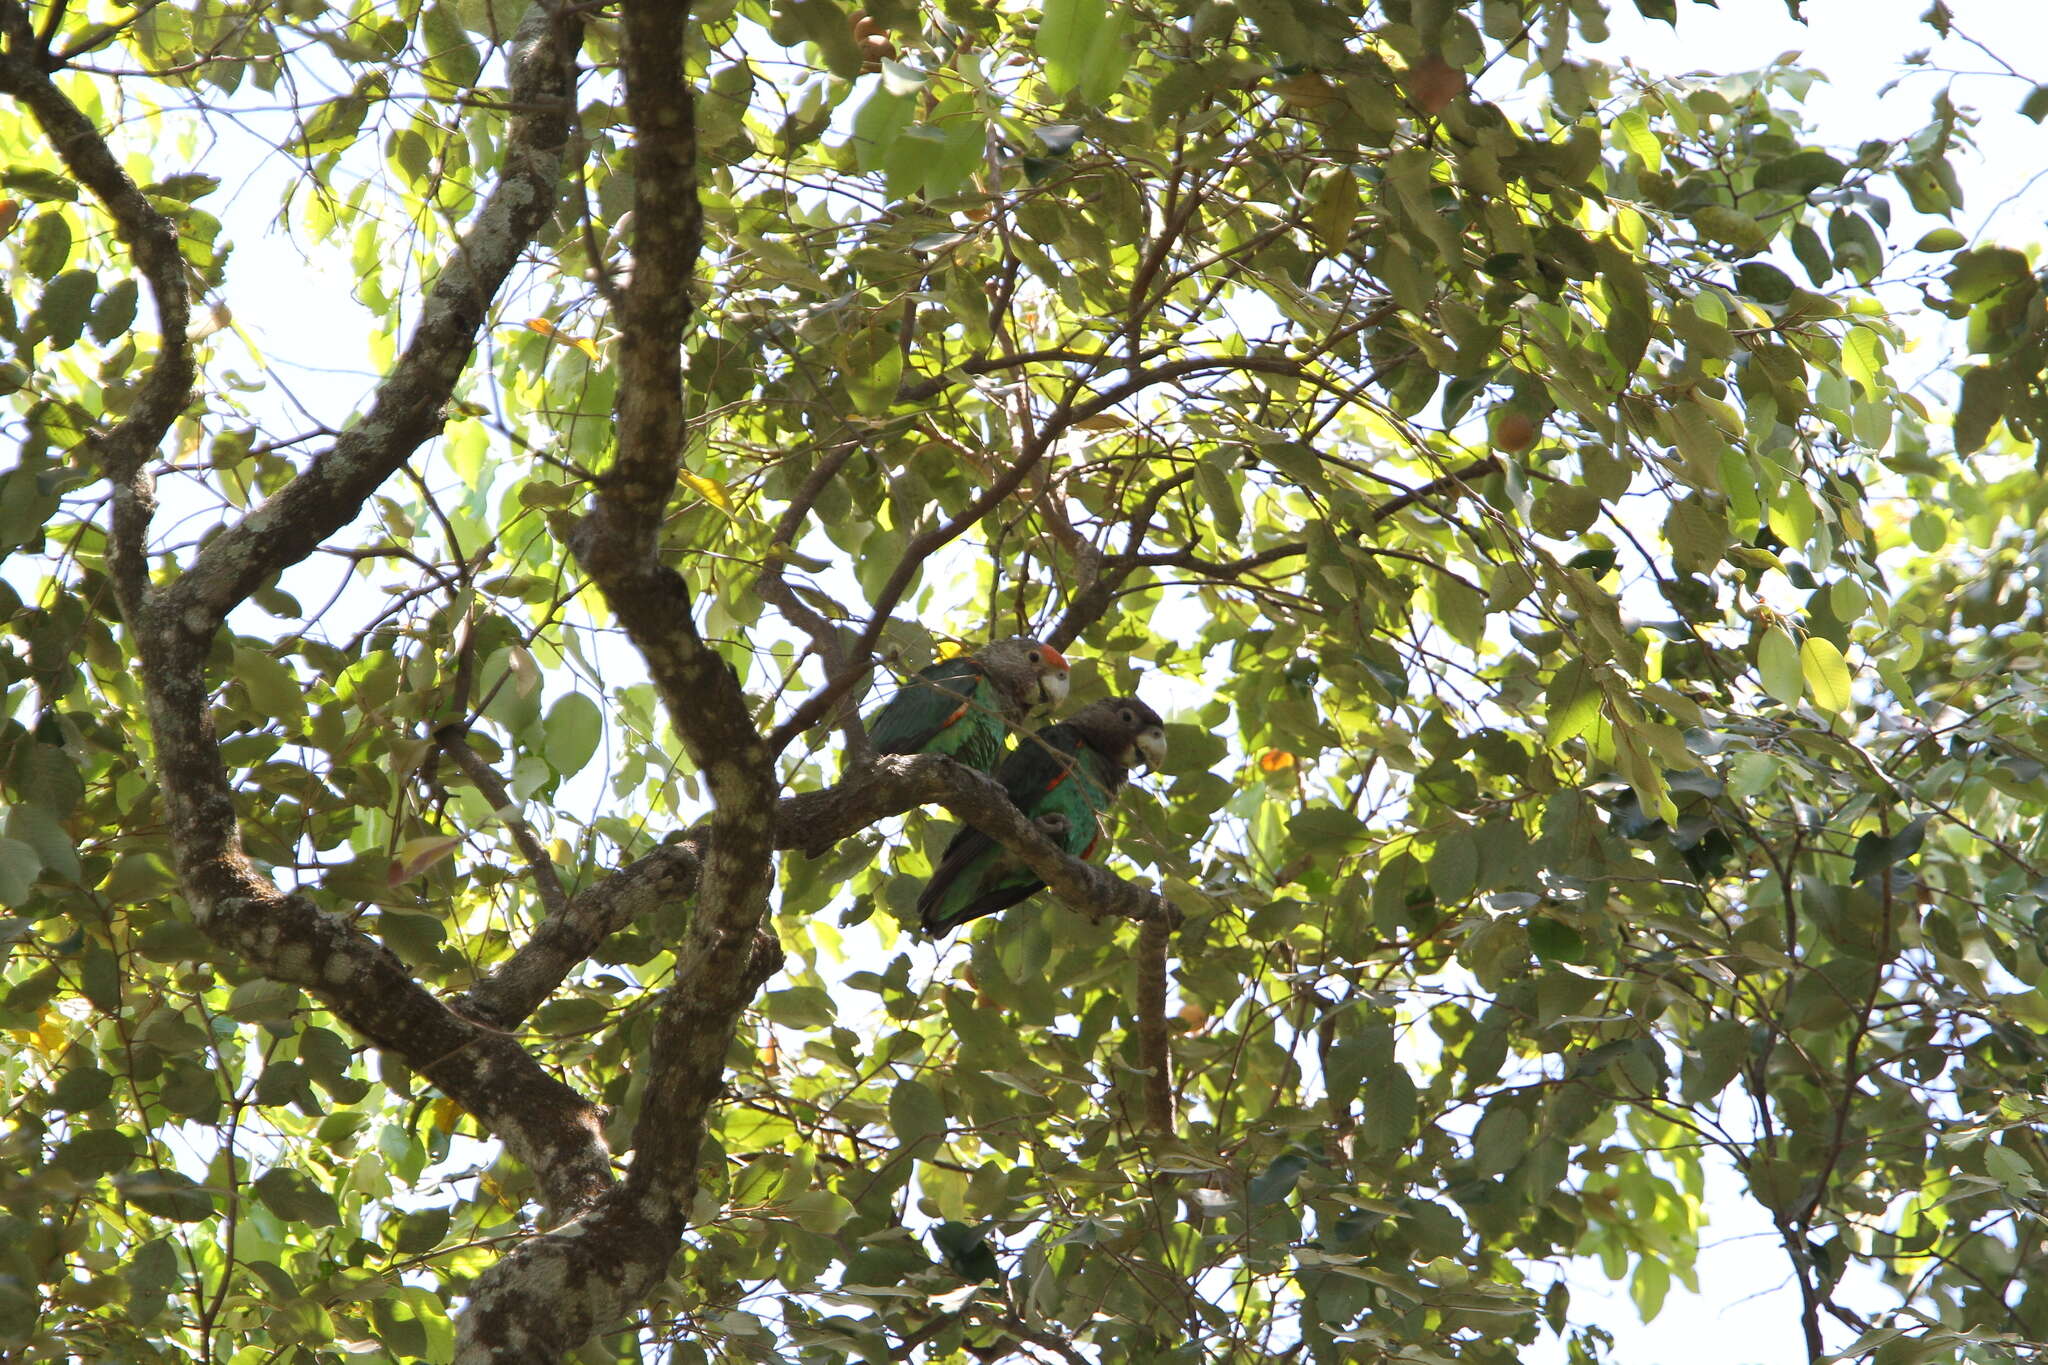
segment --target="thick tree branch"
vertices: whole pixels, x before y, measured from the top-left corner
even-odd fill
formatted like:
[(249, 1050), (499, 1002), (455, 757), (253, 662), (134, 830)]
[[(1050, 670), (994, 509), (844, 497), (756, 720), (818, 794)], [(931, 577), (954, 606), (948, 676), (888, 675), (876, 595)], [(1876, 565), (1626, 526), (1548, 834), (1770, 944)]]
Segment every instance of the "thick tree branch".
[(179, 580), (166, 589), (167, 617), (202, 649), (226, 614), (271, 576), (303, 559), (358, 514), (366, 498), (442, 427), (443, 410), (472, 354), (478, 330), (522, 254), (556, 206), (562, 190), (565, 152), (574, 114), (574, 58), (582, 36), (579, 9), (565, 0), (542, 0), (529, 9), (513, 37), (510, 64), (510, 119), (500, 178), (429, 291), (413, 335), (364, 415), (280, 491), (209, 543)]
[(685, 431), (680, 347), (691, 315), (703, 224), (697, 190), (694, 94), (684, 74), (688, 5), (666, 0), (629, 0), (620, 8), (621, 65), (633, 138), (633, 273), (622, 292), (617, 449), (591, 509), (570, 536), (570, 546), (642, 656), (674, 726), (709, 786), (714, 809), (698, 869), (697, 906), (656, 1021), (627, 1180), (576, 1223), (529, 1240), (482, 1275), (457, 1334), (459, 1362), (556, 1360), (636, 1306), (670, 1261), (697, 1187), (697, 1160), (709, 1114), (723, 1090), (725, 1056), (741, 1011), (762, 982), (751, 968), (774, 955), (757, 942), (772, 877), (773, 768), (734, 670), (700, 637), (686, 580), (661, 560), (659, 530), (679, 474)]
[(157, 314), (159, 338), (156, 353), (125, 417), (88, 441), (89, 451), (112, 487), (112, 521), (108, 566), (126, 619), (134, 622), (148, 583), (144, 550), (155, 505), (153, 478), (146, 465), (174, 421), (187, 407), (196, 371), (189, 338), (190, 306), (176, 225), (153, 205), (123, 169), (103, 135), (46, 75), (48, 42), (62, 8), (53, 9), (45, 35), (36, 35), (23, 8), (13, 0), (0, 0), (0, 92), (13, 96), (29, 110), (72, 176), (101, 202), (147, 284)]
[[(776, 806), (773, 842), (777, 850), (821, 850), (884, 819), (936, 802), (1021, 853), (1027, 845), (1046, 857), (1033, 868), (1057, 867), (1060, 880), (1051, 882), (1068, 904), (1093, 915), (1172, 924), (1179, 917), (1166, 902), (1094, 865), (1065, 856), (1016, 810), (993, 782), (939, 755), (882, 756), (855, 766), (841, 785), (783, 798)], [(696, 896), (711, 835), (704, 826), (574, 894), (561, 914), (549, 916), (509, 960), (462, 998), (457, 1007), (465, 1015), (500, 1029), (514, 1029), (592, 955), (606, 938), (657, 907)], [(758, 937), (744, 973), (759, 985), (772, 973), (778, 950)]]
[[(544, 1070), (513, 1037), (460, 1017), (418, 984), (409, 968), (387, 949), (301, 896), (281, 893), (247, 865), (217, 861), (186, 873), (187, 893), (209, 937), (268, 978), (298, 985), (320, 998), (352, 1030), (395, 1055), (458, 1103), (536, 1175), (547, 1216), (560, 1218), (586, 1205), (612, 1183), (609, 1152), (602, 1136), (600, 1109)], [(162, 759), (168, 787), (173, 756)]]

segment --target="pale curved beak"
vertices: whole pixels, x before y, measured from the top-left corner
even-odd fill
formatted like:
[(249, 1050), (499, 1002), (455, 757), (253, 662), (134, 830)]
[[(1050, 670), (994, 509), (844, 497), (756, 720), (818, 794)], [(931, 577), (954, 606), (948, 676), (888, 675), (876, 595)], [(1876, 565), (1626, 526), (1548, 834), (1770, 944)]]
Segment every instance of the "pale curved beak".
[(1065, 669), (1041, 674), (1039, 685), (1042, 702), (1049, 707), (1056, 708), (1063, 704), (1068, 695), (1070, 687), (1070, 675)]
[(1167, 754), (1167, 741), (1163, 729), (1153, 727), (1140, 732), (1136, 737), (1136, 745), (1149, 769), (1155, 771), (1163, 768)]

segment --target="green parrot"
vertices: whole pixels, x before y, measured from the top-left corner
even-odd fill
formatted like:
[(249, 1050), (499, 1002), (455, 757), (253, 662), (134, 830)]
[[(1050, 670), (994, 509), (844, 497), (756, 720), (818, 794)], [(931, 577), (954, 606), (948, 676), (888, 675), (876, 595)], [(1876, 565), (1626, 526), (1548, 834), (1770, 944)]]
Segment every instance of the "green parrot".
[[(1015, 805), (1070, 855), (1092, 858), (1100, 838), (1099, 816), (1108, 809), (1131, 768), (1142, 763), (1155, 770), (1163, 764), (1167, 748), (1163, 722), (1151, 708), (1132, 696), (1094, 702), (1065, 721), (1039, 729), (1004, 759), (994, 775)], [(958, 925), (1017, 904), (1043, 888), (1044, 883), (1001, 845), (969, 825), (955, 833), (916, 903), (924, 931), (935, 936), (947, 934)]]
[(868, 727), (874, 748), (881, 754), (944, 753), (982, 773), (991, 771), (1002, 757), (1009, 729), (1020, 724), (1028, 713), (1041, 706), (1055, 707), (1067, 696), (1070, 666), (1060, 652), (1034, 639), (1020, 636), (994, 641), (977, 652), (936, 662), (900, 687)]

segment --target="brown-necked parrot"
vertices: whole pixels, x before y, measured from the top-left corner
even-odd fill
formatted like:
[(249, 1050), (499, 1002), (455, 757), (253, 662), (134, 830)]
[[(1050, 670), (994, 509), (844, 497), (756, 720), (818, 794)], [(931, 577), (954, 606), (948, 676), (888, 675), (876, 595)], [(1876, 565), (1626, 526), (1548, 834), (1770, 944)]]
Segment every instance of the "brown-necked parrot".
[[(1094, 856), (1100, 837), (1099, 816), (1108, 809), (1131, 769), (1142, 762), (1154, 770), (1164, 763), (1167, 744), (1162, 720), (1150, 707), (1132, 696), (1094, 702), (1068, 719), (1026, 736), (993, 774), (1013, 803), (1068, 853), (1085, 859)], [(969, 825), (955, 833), (916, 903), (925, 932), (942, 936), (963, 923), (1014, 905), (1042, 889), (1045, 884), (1002, 846)]]
[(1056, 706), (1067, 696), (1070, 666), (1058, 651), (1036, 640), (1020, 636), (994, 641), (975, 653), (957, 656), (933, 664), (905, 683), (874, 718), (868, 729), (874, 748), (881, 754), (944, 753), (982, 773), (993, 770), (1003, 755), (1009, 729), (1020, 724), (1028, 713), (1042, 706)]

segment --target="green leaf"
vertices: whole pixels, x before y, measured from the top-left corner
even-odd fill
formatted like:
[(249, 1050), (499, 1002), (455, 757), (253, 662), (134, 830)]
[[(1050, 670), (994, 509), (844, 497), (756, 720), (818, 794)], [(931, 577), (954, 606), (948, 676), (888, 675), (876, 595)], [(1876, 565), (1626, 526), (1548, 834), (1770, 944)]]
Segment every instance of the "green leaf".
[(1622, 114), (1612, 125), (1617, 145), (1636, 157), (1648, 171), (1654, 172), (1660, 169), (1663, 163), (1662, 144), (1651, 130), (1648, 118), (1641, 109), (1633, 109)]
[(448, 1233), (452, 1220), (451, 1210), (444, 1207), (429, 1207), (406, 1212), (399, 1221), (393, 1244), (394, 1249), (401, 1254), (414, 1255), (424, 1254), (438, 1246)]
[(29, 334), (46, 338), (51, 350), (62, 350), (78, 343), (92, 308), (92, 301), (97, 291), (97, 278), (94, 272), (82, 269), (63, 272), (49, 282), (29, 319)]
[(1764, 692), (1786, 705), (1796, 705), (1804, 696), (1804, 677), (1799, 649), (1788, 633), (1776, 626), (1765, 631), (1758, 644), (1758, 669)]
[(24, 235), (24, 244), (19, 258), (23, 269), (35, 279), (47, 281), (57, 275), (68, 261), (73, 245), (73, 233), (68, 221), (60, 211), (45, 211), (31, 219)]
[(1405, 1146), (1413, 1130), (1419, 1107), (1419, 1094), (1412, 1078), (1404, 1067), (1397, 1064), (1375, 1077), (1363, 1096), (1363, 1117), (1360, 1132), (1367, 1146), (1373, 1150), (1386, 1151)]
[(1443, 831), (1429, 861), (1428, 872), (1431, 889), (1439, 902), (1450, 905), (1470, 897), (1475, 888), (1478, 874), (1476, 838), (1471, 830), (1462, 825)]
[(584, 694), (571, 692), (560, 697), (549, 710), (543, 721), (544, 755), (552, 769), (563, 776), (571, 776), (581, 771), (595, 754), (603, 732), (603, 714), (596, 702)]
[(1254, 1207), (1276, 1204), (1284, 1201), (1308, 1166), (1307, 1159), (1297, 1153), (1285, 1152), (1274, 1158), (1265, 1170), (1247, 1184), (1247, 1200)]
[(1047, 80), (1060, 93), (1078, 89), (1084, 102), (1098, 105), (1108, 97), (1128, 66), (1131, 55), (1125, 41), (1130, 21), (1128, 13), (1119, 6), (1113, 13), (1108, 0), (1045, 0), (1034, 45), (1045, 62)]
[(944, 1108), (935, 1092), (918, 1080), (906, 1079), (897, 1082), (889, 1095), (888, 1110), (890, 1125), (899, 1145), (907, 1150), (927, 1140), (943, 1138), (948, 1129), (948, 1119)]
[(1684, 1096), (1690, 1103), (1702, 1103), (1712, 1100), (1733, 1080), (1750, 1053), (1750, 1031), (1747, 1025), (1736, 1019), (1720, 1019), (1707, 1024), (1691, 1041), (1697, 1057), (1687, 1059), (1683, 1077)]
[(1500, 1175), (1515, 1168), (1525, 1156), (1533, 1130), (1532, 1118), (1528, 1108), (1519, 1096), (1507, 1095), (1491, 1101), (1473, 1132), (1472, 1147), (1475, 1171), (1482, 1176)]
[(897, 139), (913, 122), (916, 111), (916, 102), (913, 96), (893, 94), (878, 80), (873, 91), (856, 112), (852, 124), (850, 141), (858, 168), (866, 174), (882, 170)]
[(2025, 254), (2009, 248), (1987, 247), (1960, 254), (1952, 258), (1951, 268), (1944, 277), (1944, 283), (1959, 303), (1977, 303), (2030, 276), (2030, 267)]
[(1829, 222), (1829, 238), (1835, 266), (1849, 273), (1861, 283), (1868, 283), (1883, 269), (1884, 251), (1874, 229), (1864, 216), (1849, 209), (1837, 209), (1831, 214)]
[(42, 872), (69, 883), (81, 881), (83, 872), (75, 843), (54, 814), (42, 805), (21, 804), (8, 808), (5, 825), (5, 836), (23, 842), (34, 850)]
[(1874, 397), (1890, 386), (1882, 383), (1886, 358), (1883, 342), (1872, 328), (1852, 326), (1845, 335), (1843, 342), (1843, 372), (1860, 385), (1866, 398)]
[(1763, 250), (1769, 243), (1770, 233), (1757, 219), (1727, 206), (1709, 205), (1692, 213), (1692, 222), (1704, 238), (1734, 249), (1741, 255), (1753, 255)]
[(120, 280), (103, 293), (93, 306), (89, 320), (89, 329), (93, 339), (103, 345), (112, 344), (127, 333), (133, 326), (137, 313), (139, 294), (137, 282), (129, 278)]
[(1793, 280), (1777, 267), (1764, 262), (1745, 262), (1735, 269), (1735, 284), (1743, 294), (1764, 304), (1773, 305), (1784, 303), (1794, 295), (1795, 287)]
[(199, 1222), (215, 1213), (212, 1195), (188, 1177), (174, 1170), (158, 1169), (117, 1175), (113, 1181), (123, 1197), (154, 1216), (184, 1223)]
[(1599, 719), (1603, 693), (1584, 661), (1575, 658), (1558, 670), (1545, 693), (1546, 741), (1555, 746), (1586, 733)]
[(1896, 833), (1888, 837), (1876, 831), (1867, 832), (1860, 837), (1854, 851), (1851, 883), (1860, 883), (1910, 857), (1921, 849), (1930, 817), (1924, 814), (1913, 819)]
[(766, 993), (761, 1000), (761, 1007), (768, 1018), (778, 1024), (791, 1028), (809, 1030), (828, 1027), (838, 1019), (838, 1012), (830, 994), (819, 987), (800, 986)]
[(11, 166), (0, 172), (0, 187), (33, 201), (56, 201), (75, 202), (79, 196), (79, 186), (69, 177), (41, 167), (23, 166)]
[(237, 646), (234, 651), (235, 676), (247, 693), (250, 703), (260, 716), (296, 723), (305, 716), (305, 689), (295, 671), (287, 664), (263, 650), (247, 646)]
[(1848, 168), (1833, 156), (1822, 151), (1804, 151), (1765, 164), (1758, 168), (1755, 177), (1756, 187), (1802, 196), (1820, 188), (1839, 185), (1848, 177)]
[(34, 883), (43, 870), (42, 860), (31, 845), (13, 837), (0, 837), (0, 905), (15, 906), (26, 904), (32, 894)]
[(1957, 455), (1973, 453), (1983, 447), (1991, 431), (2003, 417), (2007, 390), (2007, 377), (2003, 368), (1996, 365), (1980, 365), (1964, 371), (1961, 382), (1961, 396), (1955, 416), (1954, 442)]
[(267, 1171), (252, 1182), (252, 1188), (264, 1207), (281, 1219), (317, 1228), (333, 1227), (340, 1223), (340, 1213), (333, 1196), (316, 1186), (303, 1173), (280, 1166)]
[(92, 1109), (105, 1102), (113, 1093), (114, 1077), (90, 1064), (69, 1068), (51, 1089), (48, 1099), (52, 1108), (63, 1112), (75, 1112)]

